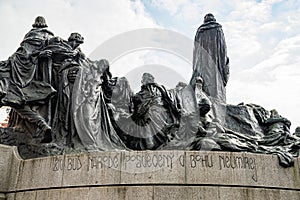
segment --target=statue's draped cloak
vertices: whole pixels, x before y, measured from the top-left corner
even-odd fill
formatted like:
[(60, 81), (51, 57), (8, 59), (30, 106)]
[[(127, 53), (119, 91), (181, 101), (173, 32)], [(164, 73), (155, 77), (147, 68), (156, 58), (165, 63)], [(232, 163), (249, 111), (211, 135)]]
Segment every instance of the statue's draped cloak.
[(74, 122), (71, 116), (72, 96), (73, 84), (68, 79), (68, 75), (70, 70), (74, 70), (75, 68), (79, 68), (78, 51), (73, 49), (68, 43), (68, 42), (58, 37), (55, 37), (49, 41), (49, 45), (44, 49), (52, 51), (52, 84), (57, 91), (57, 96), (53, 99), (52, 103), (52, 107), (54, 108), (52, 123), (53, 132), (55, 133), (54, 137), (54, 141), (65, 144), (70, 145), (74, 136), (76, 135), (76, 130), (74, 126)]
[(227, 57), (227, 53), (225, 40), (221, 25), (213, 21), (205, 23), (199, 27), (196, 34), (194, 43), (193, 60), (193, 74), (191, 82), (193, 86), (195, 83), (195, 79), (197, 76), (201, 76), (204, 82), (203, 88), (204, 92), (214, 99), (221, 103), (226, 103), (226, 94), (225, 87), (227, 83), (229, 74), (229, 69), (228, 65), (229, 61)]
[(81, 63), (82, 68), (79, 70), (77, 78), (74, 85), (72, 102), (73, 100), (73, 112), (72, 112), (77, 132), (82, 143), (87, 149), (92, 150), (102, 150), (106, 151), (113, 150), (126, 150), (125, 144), (121, 140), (114, 129), (110, 118), (107, 106), (104, 100), (103, 91), (101, 86), (102, 82), (100, 78), (101, 74), (105, 69), (96, 69), (91, 65), (95, 65), (90, 61), (87, 60)]
[(157, 149), (162, 147), (171, 137), (174, 137), (175, 132), (178, 128), (180, 120), (179, 110), (175, 96), (169, 92), (162, 86), (155, 83), (149, 83), (142, 86), (140, 91), (133, 96), (132, 95), (133, 108), (133, 113), (126, 116), (120, 116), (118, 119), (114, 118), (114, 125), (120, 136), (125, 142), (128, 147), (135, 150)]
[(24, 38), (16, 52), (6, 61), (1, 63), (1, 71), (5, 72), (1, 74), (1, 79), (0, 90), (3, 96), (1, 100), (2, 105), (17, 106), (22, 106), (31, 102), (38, 102), (45, 103), (45, 99), (49, 98), (55, 91), (52, 86), (48, 83), (42, 80), (38, 80), (36, 75), (36, 71), (38, 63), (38, 58), (39, 54), (43, 48), (47, 45), (48, 39), (53, 38), (53, 33), (43, 28), (33, 28), (26, 34)]

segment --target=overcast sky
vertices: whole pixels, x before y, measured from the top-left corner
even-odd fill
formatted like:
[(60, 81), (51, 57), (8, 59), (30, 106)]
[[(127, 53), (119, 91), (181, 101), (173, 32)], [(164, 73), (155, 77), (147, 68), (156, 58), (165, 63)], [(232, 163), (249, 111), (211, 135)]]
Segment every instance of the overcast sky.
[[(277, 109), (282, 116), (286, 117), (292, 121), (292, 133), (296, 126), (300, 126), (300, 9), (300, 0), (232, 0), (228, 1), (214, 0), (138, 0), (134, 1), (124, 0), (45, 0), (41, 1), (35, 0), (12, 0), (8, 1), (0, 0), (0, 21), (1, 33), (0, 42), (0, 60), (5, 60), (15, 51), (25, 35), (30, 29), (36, 16), (41, 15), (45, 17), (50, 30), (56, 35), (66, 39), (71, 32), (79, 32), (84, 36), (85, 42), (82, 46), (83, 52), (87, 55), (91, 54), (99, 45), (117, 35), (125, 32), (142, 28), (162, 28), (172, 30), (184, 35), (192, 41), (197, 28), (202, 24), (204, 15), (213, 12), (218, 22), (222, 24), (227, 44), (228, 54), (230, 58), (231, 76), (227, 88), (227, 103), (236, 104), (241, 102), (258, 104), (268, 109)], [(177, 70), (183, 81), (188, 81), (192, 71), (192, 66), (166, 53), (154, 53), (150, 51), (142, 51), (125, 56), (117, 62), (111, 66), (113, 73), (121, 64), (124, 69), (130, 69), (144, 65), (166, 65)], [(184, 66), (185, 72), (180, 72), (180, 67), (175, 65)], [(120, 74), (120, 70), (116, 75), (123, 76), (133, 74)], [(135, 78), (139, 81), (140, 77)]]

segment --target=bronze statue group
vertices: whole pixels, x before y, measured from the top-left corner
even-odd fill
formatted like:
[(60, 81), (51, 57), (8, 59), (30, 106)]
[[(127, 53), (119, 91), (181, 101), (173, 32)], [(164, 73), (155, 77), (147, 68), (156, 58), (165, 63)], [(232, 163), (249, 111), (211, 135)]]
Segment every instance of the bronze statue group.
[[(31, 30), (27, 33), (16, 52), (5, 61), (0, 61), (0, 106), (11, 106), (11, 110), (8, 130), (25, 132), (34, 144), (55, 144), (69, 150), (80, 151), (148, 150), (164, 149), (179, 150), (218, 150), (260, 153), (277, 154), (283, 166), (291, 166), (293, 162), (293, 156), (298, 156), (300, 145), (299, 133), (291, 134), (289, 130), (290, 126), (290, 121), (280, 116), (276, 110), (268, 111), (260, 106), (253, 104), (240, 104), (236, 106), (227, 105), (225, 88), (229, 78), (229, 61), (222, 26), (217, 22), (212, 14), (207, 14), (204, 18), (204, 22), (197, 31), (194, 42), (193, 63), (193, 74), (189, 84), (180, 82), (174, 89), (168, 90), (162, 85), (156, 83), (154, 77), (148, 73), (143, 73), (141, 90), (134, 94), (130, 87), (129, 83), (125, 77), (113, 77), (107, 60), (92, 61), (83, 54), (79, 47), (85, 40), (79, 33), (71, 33), (67, 41), (58, 37), (48, 30), (45, 19), (40, 16), (36, 18)], [(254, 114), (247, 117), (244, 112)], [(255, 129), (250, 127), (254, 124), (258, 125)]]

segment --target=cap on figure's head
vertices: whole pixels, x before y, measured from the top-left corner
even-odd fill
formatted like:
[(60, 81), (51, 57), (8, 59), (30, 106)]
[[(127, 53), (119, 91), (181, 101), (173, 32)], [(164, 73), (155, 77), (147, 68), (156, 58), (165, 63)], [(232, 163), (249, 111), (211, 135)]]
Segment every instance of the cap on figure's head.
[(209, 13), (205, 15), (204, 19), (204, 23), (212, 21), (216, 21), (216, 20), (213, 14)]
[(40, 16), (39, 16), (37, 17), (36, 18), (34, 24), (31, 26), (34, 28), (43, 28), (48, 27), (46, 23), (46, 21), (44, 17)]
[(74, 41), (75, 41), (80, 44), (82, 44), (84, 42), (84, 38), (78, 33), (71, 33), (71, 34), (68, 39), (69, 42)]

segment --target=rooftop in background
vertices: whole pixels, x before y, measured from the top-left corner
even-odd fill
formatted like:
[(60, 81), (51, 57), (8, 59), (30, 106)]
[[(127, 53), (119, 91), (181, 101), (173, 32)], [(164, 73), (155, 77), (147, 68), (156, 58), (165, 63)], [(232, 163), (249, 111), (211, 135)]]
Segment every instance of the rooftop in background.
[(0, 110), (0, 127), (4, 128), (7, 127), (9, 117), (10, 107), (3, 106), (5, 107), (1, 107)]

